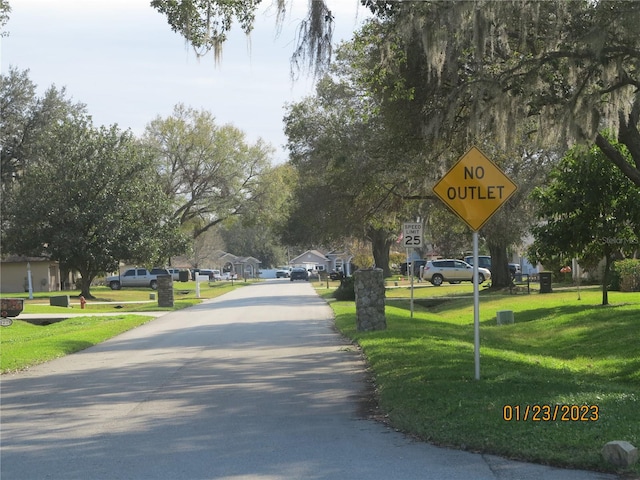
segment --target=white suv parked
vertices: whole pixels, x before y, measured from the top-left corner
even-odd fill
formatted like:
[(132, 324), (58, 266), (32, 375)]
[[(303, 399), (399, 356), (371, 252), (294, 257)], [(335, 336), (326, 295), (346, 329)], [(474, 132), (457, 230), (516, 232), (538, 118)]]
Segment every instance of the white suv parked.
[[(458, 283), (462, 281), (473, 281), (473, 266), (463, 261), (455, 259), (443, 259), (439, 260), (428, 261), (424, 268), (422, 278), (430, 282), (436, 286), (440, 286), (445, 281), (452, 283)], [(488, 269), (479, 267), (478, 270), (478, 279), (480, 284), (491, 278), (491, 273)]]
[(276, 270), (276, 278), (289, 278), (291, 271), (291, 267), (278, 267)]

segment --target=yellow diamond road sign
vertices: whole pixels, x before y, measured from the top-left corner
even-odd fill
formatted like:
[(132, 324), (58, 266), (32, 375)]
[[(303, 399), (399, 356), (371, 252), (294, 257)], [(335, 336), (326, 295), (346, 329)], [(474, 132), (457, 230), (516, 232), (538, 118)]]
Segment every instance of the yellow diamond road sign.
[(517, 186), (490, 160), (477, 147), (472, 147), (440, 180), (433, 188), (435, 194), (474, 231), (478, 231), (486, 222), (517, 190)]

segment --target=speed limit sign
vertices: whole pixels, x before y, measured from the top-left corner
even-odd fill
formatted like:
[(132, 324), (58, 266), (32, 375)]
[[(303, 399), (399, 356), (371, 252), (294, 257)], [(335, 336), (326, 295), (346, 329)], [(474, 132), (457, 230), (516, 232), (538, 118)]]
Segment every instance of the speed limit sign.
[(422, 223), (403, 223), (403, 244), (405, 248), (418, 248), (422, 247), (423, 242)]

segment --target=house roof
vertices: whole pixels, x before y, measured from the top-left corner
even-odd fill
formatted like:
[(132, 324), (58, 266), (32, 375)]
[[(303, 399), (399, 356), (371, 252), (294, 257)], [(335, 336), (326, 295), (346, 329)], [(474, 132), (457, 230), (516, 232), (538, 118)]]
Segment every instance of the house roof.
[(354, 257), (352, 256), (354, 255), (347, 251), (335, 251), (335, 250), (326, 254), (326, 257), (330, 259), (336, 259), (340, 258), (341, 259), (346, 259)]
[(262, 262), (254, 257), (248, 256), (250, 257), (236, 257), (236, 263), (251, 263), (258, 264), (262, 263)]
[(323, 253), (317, 250), (308, 250), (300, 255), (290, 260), (289, 264), (305, 263), (314, 262), (325, 262), (329, 260)]
[(11, 254), (13, 255), (8, 255), (0, 259), (0, 263), (15, 263), (38, 262), (42, 262), (59, 263), (56, 261), (54, 261), (49, 258), (45, 257), (34, 257), (19, 255), (15, 255)]
[(240, 258), (235, 255), (226, 252), (220, 251), (220, 255), (218, 257), (219, 262), (221, 260), (231, 262), (236, 262), (238, 258)]

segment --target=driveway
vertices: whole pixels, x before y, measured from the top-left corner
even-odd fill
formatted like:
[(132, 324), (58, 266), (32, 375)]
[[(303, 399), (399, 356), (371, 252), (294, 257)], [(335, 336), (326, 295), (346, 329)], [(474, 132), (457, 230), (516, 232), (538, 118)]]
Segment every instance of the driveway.
[(172, 479), (286, 480), (295, 479), (485, 479), (588, 480), (616, 478), (595, 473), (571, 471), (507, 461), (497, 457), (445, 449), (418, 442), (362, 415), (368, 395), (364, 364), (358, 351), (345, 341), (332, 329), (332, 311), (307, 283), (273, 280), (243, 288), (186, 310), (169, 313), (99, 345), (18, 374), (2, 376), (2, 440), (0, 476), (3, 480), (28, 479)]

